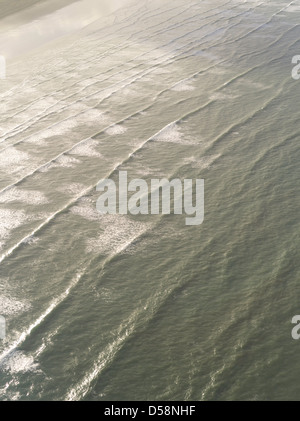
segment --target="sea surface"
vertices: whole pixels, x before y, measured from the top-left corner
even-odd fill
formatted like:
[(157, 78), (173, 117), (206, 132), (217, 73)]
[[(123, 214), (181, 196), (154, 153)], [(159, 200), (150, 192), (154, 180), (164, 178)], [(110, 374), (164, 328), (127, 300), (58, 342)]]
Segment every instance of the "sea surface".
[[(117, 10), (105, 20), (101, 18), (7, 63), (6, 79), (0, 82), (0, 313), (6, 320), (6, 338), (0, 342), (0, 400), (94, 400), (113, 401), (136, 400), (300, 400), (300, 342), (292, 339), (292, 316), (300, 314), (299, 195), (300, 128), (299, 124), (300, 82), (292, 78), (292, 57), (300, 54), (300, 1), (232, 0), (173, 0), (169, 1), (138, 1)], [(98, 181), (107, 178), (118, 181), (119, 171), (128, 171), (128, 179), (205, 179), (205, 218), (202, 226), (185, 226), (185, 215), (100, 215), (96, 209)]]

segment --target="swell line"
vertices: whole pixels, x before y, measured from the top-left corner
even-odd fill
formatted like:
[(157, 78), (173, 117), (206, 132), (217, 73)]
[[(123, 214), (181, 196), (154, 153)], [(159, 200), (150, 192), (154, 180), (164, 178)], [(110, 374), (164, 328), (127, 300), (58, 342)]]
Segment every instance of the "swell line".
[[(98, 183), (97, 183), (90, 186), (74, 198), (69, 201), (68, 203), (58, 210), (51, 215), (29, 234), (22, 239), (8, 250), (1, 255), (0, 260), (1, 264), (6, 258), (10, 256), (24, 244), (24, 243), (43, 229), (52, 221), (58, 216), (66, 211), (73, 205), (81, 198), (90, 193), (96, 187)], [(156, 136), (158, 135), (165, 129), (173, 122), (165, 126), (151, 137), (147, 139), (133, 151), (128, 155), (128, 157), (114, 167), (106, 177), (108, 178), (123, 165), (127, 162), (133, 157), (135, 153), (139, 152), (144, 146)], [(8, 188), (4, 189), (7, 190)], [(11, 186), (8, 187), (11, 188)]]
[(44, 313), (43, 313), (28, 327), (26, 331), (22, 333), (18, 339), (6, 350), (0, 355), (0, 365), (4, 363), (6, 358), (10, 356), (30, 335), (34, 329), (42, 323), (53, 310), (67, 298), (71, 291), (79, 282), (82, 276), (82, 273), (78, 273), (72, 281), (66, 290), (57, 298), (53, 300)]
[[(61, 99), (54, 104), (47, 108), (42, 112), (28, 120), (24, 121), (23, 123), (18, 126), (15, 127), (10, 131), (1, 136), (2, 137), (7, 136), (5, 135), (10, 134), (20, 127), (21, 127), (30, 120), (34, 119), (36, 120), (32, 123), (34, 124), (37, 120), (38, 122), (37, 117), (42, 115), (44, 119), (45, 116), (44, 113), (50, 109), (56, 106), (62, 101), (64, 101), (74, 96), (92, 86), (98, 83), (102, 83), (104, 81), (108, 80), (112, 77), (123, 72), (124, 71), (121, 71), (109, 76), (109, 77), (100, 81), (94, 82), (84, 87), (79, 91), (66, 97)], [(156, 47), (153, 49), (147, 52), (143, 53), (132, 59), (129, 62), (133, 61), (133, 63), (136, 59), (148, 54), (158, 49), (163, 48), (178, 40), (179, 39), (187, 36), (194, 32), (198, 31), (202, 28), (208, 25), (209, 24), (205, 24), (205, 25), (190, 32), (184, 34), (184, 35), (161, 46)], [(2, 142), (16, 135), (21, 133), (31, 127), (32, 125), (28, 126), (26, 126), (24, 130), (21, 130), (16, 133), (13, 133), (13, 135), (8, 137), (3, 140), (2, 141)], [(60, 112), (73, 105), (79, 102), (82, 102), (82, 98), (64, 107), (59, 110)], [(96, 94), (106, 90), (108, 88), (104, 88), (99, 91), (96, 91), (83, 99), (87, 99)], [(147, 70), (144, 70), (136, 75), (128, 77), (119, 82), (118, 82), (114, 85), (117, 85), (127, 79), (132, 78), (146, 71)], [(130, 68), (131, 69), (126, 69), (126, 71), (130, 70), (135, 69), (141, 66), (142, 65), (138, 65)], [(116, 66), (112, 69), (114, 69), (121, 66), (121, 64)], [(95, 77), (102, 73), (100, 72), (93, 76), (94, 77)], [(96, 60), (91, 60), (97, 62), (99, 59), (99, 57), (98, 56)], [(210, 34), (203, 36), (203, 38), (204, 38), (210, 35)], [(240, 15), (244, 14), (246, 12), (242, 12)], [(163, 32), (167, 31), (168, 30), (164, 29)], [(59, 90), (55, 92), (61, 92), (61, 90)], [(46, 96), (43, 97), (45, 97), (51, 95), (51, 93)], [(152, 67), (154, 68), (158, 65), (156, 65)], [(182, 27), (182, 24), (178, 25)], [(72, 85), (71, 86), (78, 83), (77, 82)], [(51, 115), (51, 113), (47, 115), (47, 116)], [(234, 17), (239, 16), (238, 14)], [(184, 46), (180, 48), (184, 48), (185, 46)], [(173, 51), (177, 51), (176, 49)], [(21, 112), (25, 110), (20, 111)], [(121, 89), (123, 88), (122, 86)]]
[[(277, 12), (273, 14), (272, 15), (267, 21), (250, 31), (234, 40), (224, 43), (226, 44), (230, 44), (234, 42), (239, 41), (245, 38), (246, 38), (253, 33), (257, 31), (264, 26), (272, 21), (275, 16), (276, 16), (290, 6), (296, 1), (294, 0), (285, 6)], [(262, 2), (261, 4), (263, 4)]]
[[(95, 59), (88, 60), (87, 63), (96, 63), (102, 58), (115, 53), (118, 53), (126, 48), (139, 44), (139, 42), (132, 43), (128, 43), (124, 42), (124, 43), (115, 47), (113, 52), (111, 47), (109, 48), (99, 56)], [(61, 92), (61, 88), (60, 90), (54, 91), (48, 94), (38, 98), (31, 102), (29, 106), (40, 100), (45, 98), (50, 95)], [(46, 83), (56, 78), (58, 76), (55, 76), (40, 82), (32, 86), (35, 87), (41, 84)], [(66, 73), (72, 72), (80, 66), (80, 64), (74, 67), (73, 68), (72, 64), (68, 67), (72, 67), (70, 69), (64, 72)], [(155, 50), (161, 46), (157, 47), (130, 60), (130, 62), (137, 58)], [(122, 66), (122, 63), (105, 72), (107, 73), (114, 69)], [(156, 36), (156, 33), (146, 38), (148, 40)], [(79, 82), (76, 82), (68, 87), (71, 87), (77, 84)], [(180, 13), (172, 17), (175, 18), (182, 14)], [(22, 82), (22, 86), (28, 80), (27, 79)], [(149, 30), (149, 28), (145, 28), (142, 32)], [(96, 76), (104, 73), (98, 72)], [(165, 24), (165, 22), (163, 22), (157, 25)], [(168, 12), (174, 8), (166, 10)], [(20, 110), (17, 114), (21, 112), (25, 110)], [(15, 89), (18, 87), (14, 87), (10, 89)], [(140, 35), (140, 31), (136, 33)], [(163, 31), (166, 32), (168, 28)], [(186, 9), (187, 11), (191, 6)], [(121, 72), (119, 72), (114, 74), (115, 75)], [(178, 6), (179, 9), (182, 6)], [(61, 100), (57, 102), (59, 103), (61, 101)], [(178, 25), (181, 26), (183, 25)]]

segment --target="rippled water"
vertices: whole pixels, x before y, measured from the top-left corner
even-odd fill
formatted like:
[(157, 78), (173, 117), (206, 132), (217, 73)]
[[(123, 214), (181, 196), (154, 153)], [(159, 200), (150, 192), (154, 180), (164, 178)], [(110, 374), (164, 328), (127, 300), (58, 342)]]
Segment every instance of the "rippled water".
[[(299, 343), (291, 338), (291, 319), (299, 310), (299, 119), (298, 106), (300, 83), (291, 78), (291, 58), (300, 53), (300, 2), (223, 0), (197, 1), (136, 2), (105, 23), (100, 20), (78, 32), (7, 65), (7, 80), (0, 81), (1, 114), (0, 135), (0, 312), (7, 320), (7, 337), (0, 344), (0, 399), (16, 400), (232, 400), (299, 399)], [(205, 178), (205, 220), (202, 226), (186, 227), (183, 216), (165, 215), (148, 216), (100, 215), (96, 210), (98, 180), (109, 177), (117, 181), (119, 170), (127, 170), (130, 178)]]

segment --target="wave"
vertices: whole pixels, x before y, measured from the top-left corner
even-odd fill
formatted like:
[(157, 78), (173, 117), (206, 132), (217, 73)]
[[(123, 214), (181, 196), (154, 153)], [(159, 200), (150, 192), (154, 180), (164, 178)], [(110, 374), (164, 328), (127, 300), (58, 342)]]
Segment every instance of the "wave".
[[(199, 30), (199, 28), (197, 28), (197, 29), (187, 33), (183, 35), (183, 36), (171, 41), (166, 44), (156, 47), (149, 52), (154, 51), (158, 49), (162, 49), (170, 45), (171, 43), (176, 42), (181, 38), (186, 36)], [(77, 95), (78, 93), (83, 92), (86, 88), (91, 86), (96, 83), (98, 83), (98, 81), (92, 83), (87, 86), (84, 87), (79, 91), (70, 95), (67, 97), (60, 100), (55, 104), (50, 106), (46, 111), (47, 111), (56, 105), (60, 102), (64, 100), (69, 99), (73, 96)], [(137, 59), (143, 57), (141, 56), (146, 55), (150, 53), (148, 52), (145, 53), (143, 53), (132, 59), (128, 61), (131, 62), (136, 62)], [(81, 99), (74, 102), (64, 107), (63, 107), (59, 110), (60, 112), (74, 104), (79, 103), (77, 102), (82, 102), (82, 97)], [(83, 98), (85, 99), (89, 98), (94, 95), (99, 93), (108, 88), (104, 88), (104, 90), (97, 91)], [(27, 127), (16, 134), (19, 134), (23, 132), (23, 131), (28, 129), (31, 126), (27, 124)], [(44, 112), (42, 112), (36, 116), (32, 118), (36, 118), (35, 119), (39, 116), (45, 116)], [(125, 70), (122, 70), (122, 71), (112, 75), (113, 76), (109, 76), (106, 80), (109, 79), (117, 74), (121, 73)], [(114, 91), (105, 98), (104, 99), (111, 97), (111, 95), (119, 91), (119, 90), (115, 91)], [(141, 66), (140, 64), (134, 66), (130, 69), (135, 69)], [(8, 140), (11, 136), (5, 138), (2, 142)], [(140, 79), (135, 75), (137, 79), (132, 81), (134, 82)], [(190, 43), (180, 48), (186, 48), (186, 46), (190, 44)], [(124, 85), (119, 89), (123, 89), (124, 86), (128, 86), (129, 85)], [(103, 101), (102, 99), (102, 101), (98, 103), (98, 107)], [(10, 132), (8, 132), (3, 136), (7, 136)], [(21, 126), (16, 126), (14, 130), (19, 127), (23, 127)], [(126, 78), (122, 80), (124, 81), (129, 78)], [(61, 93), (61, 90), (56, 91)], [(98, 75), (103, 73), (99, 72)], [(15, 136), (16, 132), (12, 135)], [(175, 49), (176, 52), (179, 49)], [(36, 119), (33, 124), (37, 121)], [(21, 141), (16, 144), (23, 142)], [(168, 52), (167, 56), (170, 54)], [(26, 123), (28, 123), (29, 122), (27, 120)], [(97, 59), (95, 61), (99, 59), (97, 57)], [(118, 67), (122, 65), (117, 66)], [(127, 68), (126, 71), (128, 70)], [(120, 83), (119, 81), (118, 84)]]
[(82, 276), (82, 273), (78, 273), (74, 278), (67, 288), (60, 296), (53, 300), (44, 312), (25, 330), (13, 344), (0, 355), (0, 367), (7, 363), (7, 359), (20, 347), (31, 334), (33, 330), (41, 324), (53, 311), (58, 306), (68, 297), (71, 291), (79, 282)]
[[(81, 198), (90, 193), (94, 189), (96, 188), (97, 184), (95, 184), (86, 188), (84, 192), (82, 192), (77, 196), (69, 201), (68, 203), (58, 210), (52, 214), (36, 228), (23, 238), (17, 243), (8, 250), (1, 255), (0, 260), (1, 264), (6, 258), (10, 256), (26, 242), (26, 241), (34, 236), (43, 229), (58, 216), (65, 212), (74, 204)], [(107, 176), (106, 178), (110, 178), (120, 167), (126, 163), (149, 142), (157, 135), (161, 133), (167, 125), (156, 133), (152, 137), (148, 138), (136, 147), (122, 162), (117, 164), (113, 169)], [(61, 156), (62, 156), (66, 153), (64, 152), (54, 159), (50, 161), (34, 171), (34, 173), (46, 167)], [(13, 186), (9, 186), (0, 192), (1, 194), (11, 188)], [(26, 177), (18, 182), (19, 183), (29, 176), (33, 174), (33, 172)], [(72, 151), (75, 147), (75, 146), (71, 148)], [(17, 183), (13, 185), (15, 187)], [(82, 143), (82, 141), (78, 143)]]

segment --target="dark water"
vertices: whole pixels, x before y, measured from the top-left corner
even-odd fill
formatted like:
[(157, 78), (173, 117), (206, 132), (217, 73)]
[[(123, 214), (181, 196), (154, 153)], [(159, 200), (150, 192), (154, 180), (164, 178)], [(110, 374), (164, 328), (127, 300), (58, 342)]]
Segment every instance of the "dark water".
[[(1, 81), (0, 208), (0, 312), (7, 320), (7, 337), (0, 344), (0, 399), (5, 400), (259, 400), (299, 399), (300, 344), (291, 337), (291, 318), (299, 312), (300, 297), (299, 278), (299, 103), (300, 82), (291, 78), (292, 57), (300, 53), (300, 1), (211, 1), (140, 2), (116, 13), (116, 19), (105, 23), (101, 20), (81, 31), (7, 66), (7, 80)], [(98, 180), (109, 177), (117, 181), (119, 170), (127, 170), (130, 178), (205, 179), (205, 221), (201, 226), (185, 227), (184, 216), (166, 215), (146, 216), (100, 215), (96, 210)]]

